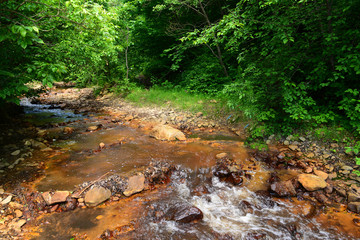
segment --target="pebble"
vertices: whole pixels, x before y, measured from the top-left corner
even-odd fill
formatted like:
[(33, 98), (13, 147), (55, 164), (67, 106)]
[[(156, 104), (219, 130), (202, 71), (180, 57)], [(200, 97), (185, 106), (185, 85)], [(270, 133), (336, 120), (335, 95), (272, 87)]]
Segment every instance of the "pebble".
[(20, 154), (20, 150), (17, 150), (11, 153), (12, 156), (16, 156)]
[(5, 205), (11, 202), (12, 198), (12, 197), (10, 194), (8, 197), (4, 199), (1, 203), (3, 205)]

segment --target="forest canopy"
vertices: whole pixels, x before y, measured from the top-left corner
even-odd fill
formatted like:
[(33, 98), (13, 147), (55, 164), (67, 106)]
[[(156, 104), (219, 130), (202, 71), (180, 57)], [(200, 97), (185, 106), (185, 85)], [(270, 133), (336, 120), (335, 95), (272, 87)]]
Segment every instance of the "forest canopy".
[(0, 0), (0, 78), (0, 100), (10, 102), (17, 102), (20, 96), (30, 93), (25, 84), (37, 80), (50, 87), (54, 81), (74, 81), (80, 86), (96, 86), (113, 91), (127, 93), (136, 86), (143, 87), (162, 86), (215, 96), (220, 96), (226, 100), (229, 107), (260, 123), (265, 123), (269, 131), (286, 131), (297, 126), (337, 123), (360, 134), (360, 0), (323, 0), (319, 1), (301, 0), (296, 1), (260, 0), (221, 1), (217, 0), (100, 0), (94, 1), (74, 0), (66, 1), (44, 0)]

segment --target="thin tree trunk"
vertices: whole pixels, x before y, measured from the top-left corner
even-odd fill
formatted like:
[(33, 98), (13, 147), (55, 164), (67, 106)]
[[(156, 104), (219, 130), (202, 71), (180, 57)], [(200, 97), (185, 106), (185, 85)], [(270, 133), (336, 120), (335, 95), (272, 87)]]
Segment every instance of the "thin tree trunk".
[(129, 29), (127, 26), (126, 42), (125, 56), (126, 66), (126, 79), (128, 80), (129, 76), (129, 72), (128, 57), (128, 52), (129, 44), (128, 46), (129, 33)]
[[(217, 59), (218, 59), (219, 63), (223, 69), (225, 76), (227, 77), (229, 76), (227, 70), (227, 69), (223, 61), (222, 52), (220, 47), (218, 43), (216, 33), (214, 33), (214, 38), (216, 46), (217, 54), (213, 51), (212, 52)], [(201, 4), (201, 0), (199, 0), (199, 5), (201, 9), (202, 14), (204, 17), (209, 27), (211, 27), (211, 23), (207, 14), (202, 3)], [(208, 47), (210, 47), (209, 45)]]

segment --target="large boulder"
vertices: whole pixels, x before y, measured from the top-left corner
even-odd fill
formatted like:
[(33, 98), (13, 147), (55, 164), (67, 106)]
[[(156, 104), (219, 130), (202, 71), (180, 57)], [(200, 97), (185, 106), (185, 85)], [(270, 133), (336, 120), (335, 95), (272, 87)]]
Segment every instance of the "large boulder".
[(186, 140), (186, 138), (184, 134), (179, 130), (167, 125), (163, 125), (159, 124), (161, 125), (156, 125), (153, 129), (150, 135), (155, 138), (159, 140), (165, 141), (169, 141), (178, 140), (182, 141)]
[(97, 187), (94, 187), (87, 192), (85, 196), (85, 204), (90, 207), (93, 207), (98, 205), (105, 201), (111, 197), (111, 192), (110, 190), (100, 186), (95, 186)]
[(145, 178), (143, 174), (141, 174), (134, 176), (130, 177), (128, 181), (128, 185), (124, 192), (122, 193), (126, 196), (130, 196), (136, 193), (141, 192), (144, 188), (145, 186), (144, 181), (145, 183)]
[(298, 180), (304, 188), (308, 191), (314, 191), (325, 188), (327, 185), (327, 184), (323, 178), (315, 175), (309, 174), (301, 174), (298, 176)]

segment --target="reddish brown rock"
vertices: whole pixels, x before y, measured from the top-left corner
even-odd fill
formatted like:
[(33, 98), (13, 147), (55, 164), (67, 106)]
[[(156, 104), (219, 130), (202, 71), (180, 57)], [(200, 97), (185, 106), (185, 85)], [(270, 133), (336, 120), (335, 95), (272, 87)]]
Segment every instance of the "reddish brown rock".
[(186, 140), (186, 138), (184, 134), (179, 130), (167, 125), (158, 125), (154, 127), (150, 135), (155, 138), (159, 140), (165, 141), (169, 141), (178, 140), (182, 141)]
[(128, 185), (126, 189), (123, 193), (126, 196), (130, 196), (136, 193), (140, 192), (144, 189), (145, 185), (145, 178), (143, 174), (141, 174), (134, 176), (130, 177), (128, 181)]
[(296, 190), (294, 186), (292, 181), (290, 180), (286, 181), (284, 181), (276, 182), (272, 184), (271, 185), (271, 190), (278, 194), (281, 197), (296, 196)]
[(304, 188), (308, 191), (314, 191), (325, 188), (327, 185), (327, 184), (324, 179), (318, 176), (310, 174), (301, 174), (298, 176), (298, 180)]
[(166, 216), (169, 220), (171, 220), (182, 223), (189, 223), (195, 221), (201, 220), (203, 218), (203, 214), (201, 210), (198, 208), (185, 203), (177, 203), (167, 211)]
[(67, 198), (70, 194), (68, 191), (56, 191), (55, 193), (45, 192), (42, 195), (42, 196), (45, 201), (47, 205), (53, 205), (53, 204), (65, 202)]

